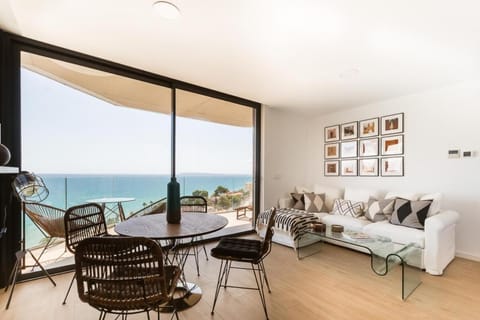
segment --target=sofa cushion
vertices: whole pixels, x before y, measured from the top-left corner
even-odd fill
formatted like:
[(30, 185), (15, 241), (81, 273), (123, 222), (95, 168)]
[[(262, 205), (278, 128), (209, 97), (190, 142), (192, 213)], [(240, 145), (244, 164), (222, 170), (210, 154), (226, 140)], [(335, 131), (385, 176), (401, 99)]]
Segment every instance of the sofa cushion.
[(407, 192), (389, 192), (385, 195), (384, 199), (394, 199), (398, 198), (403, 199), (414, 201), (419, 200), (419, 195), (415, 193)]
[(362, 215), (363, 213), (363, 202), (356, 202), (348, 200), (339, 199), (335, 199), (333, 207), (332, 214), (337, 215), (342, 215), (354, 217), (358, 217)]
[(304, 210), (305, 208), (304, 198), (304, 194), (302, 193), (291, 193), (291, 196), (294, 202), (292, 208), (300, 210)]
[(422, 248), (424, 248), (425, 242), (425, 232), (421, 230), (392, 224), (385, 220), (386, 221), (377, 222), (366, 225), (363, 229), (363, 232), (373, 236), (380, 236), (390, 238), (393, 242), (398, 243), (405, 244), (412, 243), (416, 244)]
[(365, 207), (368, 202), (370, 198), (380, 199), (380, 192), (375, 190), (356, 188), (347, 187), (345, 190), (344, 199), (354, 201), (361, 202), (365, 203)]
[(371, 197), (368, 202), (368, 206), (364, 213), (366, 218), (374, 222), (382, 221), (387, 219), (387, 215), (391, 215), (393, 213), (395, 200), (396, 199), (377, 200)]
[(427, 215), (429, 217), (439, 213), (441, 210), (442, 194), (440, 193), (433, 193), (431, 194), (426, 194), (421, 196), (419, 200), (431, 200), (432, 202), (431, 207), (430, 205), (429, 211)]
[(329, 226), (333, 224), (343, 225), (345, 229), (355, 231), (361, 232), (365, 226), (371, 224), (370, 220), (359, 218), (354, 218), (350, 216), (336, 215), (331, 214), (327, 214), (319, 218), (322, 222)]
[(325, 202), (325, 194), (305, 193), (304, 192), (304, 197), (305, 211), (308, 212), (324, 212), (326, 211)]
[(311, 192), (310, 189), (304, 186), (295, 186), (294, 188), (294, 192), (297, 193), (303, 193), (301, 194)]
[(333, 204), (335, 199), (339, 199), (343, 198), (343, 189), (336, 187), (329, 186), (325, 185), (318, 184), (314, 185), (314, 193), (319, 194), (325, 193), (325, 201), (326, 211), (331, 212), (333, 208)]
[(396, 199), (394, 211), (390, 220), (391, 224), (400, 225), (407, 227), (420, 229), (424, 229), (425, 221), (427, 217), (428, 211), (432, 201), (411, 201), (403, 199)]

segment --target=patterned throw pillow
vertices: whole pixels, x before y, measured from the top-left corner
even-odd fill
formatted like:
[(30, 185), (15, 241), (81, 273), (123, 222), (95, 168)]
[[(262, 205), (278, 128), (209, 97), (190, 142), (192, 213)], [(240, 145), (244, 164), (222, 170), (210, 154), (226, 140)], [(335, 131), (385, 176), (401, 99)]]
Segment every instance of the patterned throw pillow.
[(355, 218), (361, 216), (363, 213), (363, 203), (361, 202), (354, 202), (349, 200), (337, 199), (335, 199), (333, 207), (332, 214), (348, 216), (355, 217)]
[(291, 196), (294, 202), (293, 207), (291, 207), (295, 209), (304, 210), (305, 209), (304, 196), (304, 194), (302, 193), (291, 193)]
[(415, 201), (411, 201), (403, 199), (395, 199), (395, 208), (391, 218), (390, 223), (403, 226), (419, 229), (424, 229), (425, 220), (426, 220), (429, 209), (431, 205), (432, 201), (427, 200)]
[(326, 212), (327, 210), (325, 204), (325, 194), (305, 193), (304, 196), (305, 211), (308, 212)]
[(377, 200), (371, 197), (368, 202), (368, 206), (365, 212), (365, 217), (371, 221), (376, 222), (388, 219), (387, 218), (386, 215), (391, 215), (394, 209), (395, 199)]

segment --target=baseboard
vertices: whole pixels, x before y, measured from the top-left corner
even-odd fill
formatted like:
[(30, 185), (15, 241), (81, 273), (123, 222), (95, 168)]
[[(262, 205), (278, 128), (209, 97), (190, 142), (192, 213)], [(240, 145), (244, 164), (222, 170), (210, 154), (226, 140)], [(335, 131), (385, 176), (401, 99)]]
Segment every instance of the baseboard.
[(463, 252), (458, 252), (457, 250), (456, 255), (456, 257), (462, 258), (466, 259), (480, 262), (480, 257), (471, 255)]

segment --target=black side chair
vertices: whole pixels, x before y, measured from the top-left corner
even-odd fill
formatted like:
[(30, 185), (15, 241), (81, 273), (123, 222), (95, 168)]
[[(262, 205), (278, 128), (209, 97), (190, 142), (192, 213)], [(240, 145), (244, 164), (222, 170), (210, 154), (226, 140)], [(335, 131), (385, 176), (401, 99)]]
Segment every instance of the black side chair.
[[(180, 202), (181, 212), (203, 213), (207, 213), (208, 208), (207, 201), (204, 197), (200, 196), (180, 196)], [(200, 249), (199, 245), (194, 245), (193, 249), (193, 253), (195, 260), (197, 272), (197, 275), (200, 276), (199, 269), (199, 253)], [(203, 240), (202, 236), (195, 237), (190, 241), (194, 242)], [(205, 245), (201, 244), (202, 247), (205, 254), (206, 259), (208, 262), (208, 256)]]
[(120, 319), (127, 319), (127, 315), (144, 312), (150, 320), (149, 311), (153, 310), (157, 311), (157, 318), (160, 319), (159, 311), (163, 308), (173, 311), (172, 318), (178, 316), (172, 301), (177, 283), (181, 273), (179, 266), (164, 265), (162, 250), (155, 241), (141, 237), (95, 237), (82, 240), (76, 248), (75, 259), (78, 292), (80, 300), (100, 311), (99, 319), (105, 319), (107, 313), (122, 315)]
[[(65, 239), (65, 244), (67, 249), (74, 254), (76, 253), (76, 249), (80, 242), (86, 239), (93, 237), (108, 235), (104, 212), (101, 206), (95, 203), (85, 204), (71, 207), (67, 210), (64, 217)], [(74, 273), (63, 302), (65, 304), (74, 281), (76, 277), (76, 273)]]
[[(221, 263), (219, 271), (215, 295), (211, 313), (213, 315), (218, 296), (221, 287), (228, 288), (226, 287), (245, 289), (251, 289), (258, 290), (267, 320), (268, 318), (265, 296), (264, 283), (266, 284), (269, 292), (271, 292), (265, 268), (263, 261), (270, 252), (272, 243), (274, 219), (276, 213), (276, 209), (272, 207), (269, 211), (269, 215), (266, 232), (263, 240), (246, 239), (238, 238), (222, 238), (216, 247), (211, 250), (211, 255), (216, 258), (221, 259)], [(254, 274), (256, 283), (256, 287), (247, 287), (227, 285), (229, 275), (231, 269), (241, 269), (252, 270)], [(250, 263), (251, 268), (232, 266), (232, 262)]]

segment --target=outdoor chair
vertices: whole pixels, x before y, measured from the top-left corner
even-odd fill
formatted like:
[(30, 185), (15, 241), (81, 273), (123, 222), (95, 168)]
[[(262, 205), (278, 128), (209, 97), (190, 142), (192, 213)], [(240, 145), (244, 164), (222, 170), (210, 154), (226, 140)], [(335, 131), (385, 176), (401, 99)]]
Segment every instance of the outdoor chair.
[(75, 257), (75, 263), (77, 278), (77, 287), (80, 300), (100, 311), (99, 319), (105, 319), (107, 313), (118, 314), (125, 320), (129, 314), (145, 312), (150, 320), (149, 311), (155, 310), (159, 319), (159, 313), (162, 308), (173, 311), (173, 315), (178, 319), (178, 315), (172, 301), (178, 280), (181, 272), (178, 266), (163, 265), (163, 257), (162, 250), (155, 241), (141, 237), (96, 237), (82, 240), (76, 248)]
[[(207, 213), (208, 208), (207, 201), (204, 197), (200, 196), (180, 196), (180, 202), (181, 212), (202, 213)], [(199, 255), (200, 247), (195, 244), (192, 249), (193, 249), (193, 253), (195, 260), (197, 272), (197, 275), (200, 276), (199, 269)], [(197, 241), (203, 241), (203, 237), (201, 235), (190, 240), (194, 243)], [(208, 262), (208, 255), (204, 244), (202, 243), (201, 245), (205, 254), (206, 259)]]
[[(104, 212), (101, 206), (95, 203), (86, 204), (70, 207), (66, 212), (64, 218), (64, 222), (66, 246), (69, 251), (74, 254), (76, 253), (76, 249), (80, 242), (88, 238), (108, 235)], [(69, 286), (64, 299), (63, 304), (66, 304), (66, 301), (76, 276), (76, 272), (75, 271)]]
[[(266, 232), (263, 240), (259, 240), (238, 238), (222, 238), (216, 247), (211, 250), (211, 255), (216, 258), (221, 259), (221, 263), (219, 271), (215, 295), (211, 313), (213, 315), (219, 292), (221, 287), (228, 288), (253, 289), (258, 290), (266, 318), (268, 319), (265, 297), (264, 282), (267, 286), (269, 294), (271, 291), (263, 261), (270, 252), (272, 243), (274, 219), (277, 210), (273, 207), (269, 211), (269, 215)], [(229, 275), (231, 269), (239, 269), (252, 270), (255, 277), (256, 287), (231, 286), (227, 284)], [(249, 268), (236, 266), (232, 266), (232, 262), (241, 263), (248, 263), (252, 266)]]
[(40, 231), (47, 240), (40, 254), (37, 258), (39, 261), (47, 249), (53, 245), (54, 238), (65, 238), (64, 220), (65, 210), (39, 203), (24, 203), (24, 209), (25, 213)]

